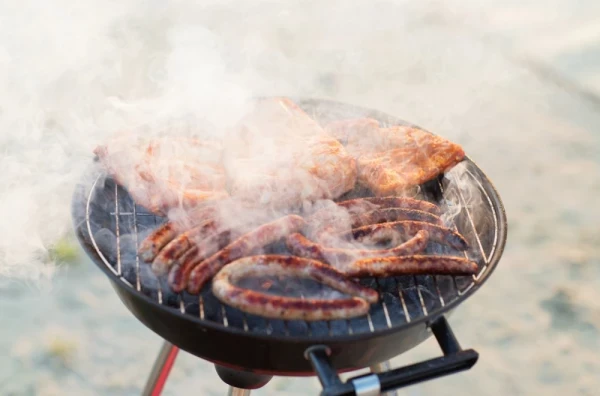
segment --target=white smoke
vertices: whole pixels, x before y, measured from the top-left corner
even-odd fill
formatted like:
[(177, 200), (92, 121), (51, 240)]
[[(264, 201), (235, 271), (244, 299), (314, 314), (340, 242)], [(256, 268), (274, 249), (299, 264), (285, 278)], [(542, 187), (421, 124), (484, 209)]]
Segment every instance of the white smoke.
[[(36, 280), (51, 274), (55, 268), (48, 252), (70, 228), (70, 199), (75, 185), (92, 159), (92, 149), (112, 134), (141, 126), (165, 124), (192, 114), (209, 124), (226, 125), (236, 120), (235, 115), (248, 95), (238, 77), (228, 69), (227, 50), (217, 35), (205, 27), (179, 21), (182, 17), (161, 2), (132, 1), (116, 2), (86, 1), (78, 3), (57, 0), (49, 2), (27, 1), (16, 4), (4, 2), (0, 5), (0, 144), (2, 151), (0, 158), (0, 277)], [(185, 7), (174, 9), (181, 12)]]
[[(76, 3), (60, 0), (43, 2), (28, 0), (18, 3), (4, 2), (0, 4), (0, 182), (0, 276), (33, 280), (49, 276), (55, 268), (48, 251), (71, 229), (70, 204), (73, 188), (91, 162), (93, 149), (114, 134), (142, 127), (151, 132), (193, 124), (201, 126), (206, 133), (232, 126), (245, 111), (247, 98), (266, 95), (309, 95), (334, 92), (339, 82), (351, 78), (362, 82), (364, 90), (343, 93), (348, 99), (359, 98), (368, 85), (368, 75), (384, 65), (385, 56), (373, 64), (376, 69), (363, 71), (363, 57), (372, 40), (386, 40), (388, 32), (373, 28), (380, 25), (393, 26), (408, 23), (398, 14), (376, 12), (368, 1), (349, 8), (344, 1), (302, 3), (304, 14), (295, 16), (293, 9), (298, 6), (266, 1), (241, 2), (221, 1), (106, 1), (90, 0)], [(393, 66), (397, 70), (408, 70), (418, 61), (408, 58), (405, 64)], [(273, 24), (264, 25), (265, 15)]]

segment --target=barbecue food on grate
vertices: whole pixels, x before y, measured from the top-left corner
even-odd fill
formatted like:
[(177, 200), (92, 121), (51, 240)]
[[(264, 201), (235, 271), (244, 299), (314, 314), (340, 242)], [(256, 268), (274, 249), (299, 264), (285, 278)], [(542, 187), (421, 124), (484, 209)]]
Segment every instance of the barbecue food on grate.
[(421, 230), (426, 230), (429, 234), (430, 240), (436, 242), (447, 245), (458, 250), (463, 251), (468, 249), (468, 243), (463, 236), (448, 228), (429, 223), (416, 221), (396, 221), (398, 222), (383, 223), (364, 226), (353, 229), (351, 233), (354, 238), (359, 241), (366, 237), (371, 237), (379, 232), (397, 231), (408, 237), (414, 235)]
[(346, 208), (352, 213), (362, 213), (373, 210), (378, 209), (394, 208), (401, 209), (409, 209), (422, 211), (437, 215), (441, 214), (440, 208), (436, 205), (428, 201), (407, 197), (367, 197), (338, 202), (337, 205)]
[(119, 138), (114, 140), (106, 145), (97, 147), (94, 151), (100, 161), (116, 182), (126, 188), (136, 203), (159, 215), (165, 215), (171, 208), (193, 208), (205, 202), (227, 197), (225, 170), (221, 162), (222, 145), (215, 141), (178, 138), (159, 138), (140, 143), (138, 139)]
[[(261, 255), (241, 258), (229, 264), (216, 275), (213, 281), (212, 290), (215, 296), (224, 303), (249, 313), (256, 314), (269, 318), (291, 320), (299, 319), (308, 321), (342, 319), (365, 315), (369, 310), (369, 304), (378, 302), (378, 293), (374, 290), (362, 286), (349, 280), (341, 273), (333, 268), (314, 260), (303, 258), (274, 255)], [(312, 279), (354, 297), (338, 299), (298, 298), (272, 295), (242, 288), (235, 285), (239, 280), (249, 276), (288, 276)]]
[(367, 119), (335, 121), (324, 128), (343, 143), (349, 153), (357, 160), (358, 174), (358, 182), (367, 187), (377, 196), (401, 195), (410, 191), (415, 187), (433, 179), (463, 160), (466, 154), (459, 145), (415, 127), (397, 126), (382, 128), (376, 120)]
[(311, 241), (298, 233), (293, 234), (288, 237), (286, 242), (288, 248), (293, 254), (298, 256), (322, 261), (330, 264), (337, 268), (343, 272), (345, 267), (360, 259), (367, 258), (374, 258), (409, 255), (421, 252), (426, 248), (429, 238), (428, 231), (422, 230), (416, 233), (414, 237), (403, 243), (393, 248), (387, 249), (346, 249), (326, 247), (320, 244)]
[(450, 256), (414, 255), (410, 256), (368, 258), (355, 261), (341, 269), (344, 274), (351, 278), (372, 277), (382, 277), (406, 275), (472, 275), (477, 273), (478, 268), (476, 263), (465, 258)]
[[(414, 198), (388, 195), (403, 195), (412, 187), (435, 177), (461, 160), (465, 156), (459, 146), (416, 128), (400, 127), (382, 128), (377, 121), (368, 119), (339, 121), (328, 125), (325, 129), (288, 98), (275, 98), (257, 101), (253, 109), (219, 141), (181, 138), (158, 138), (143, 142), (122, 138), (95, 149), (97, 156), (116, 182), (126, 188), (136, 202), (156, 214), (169, 216), (169, 221), (159, 227), (141, 242), (138, 254), (143, 261), (152, 264), (152, 271), (159, 276), (167, 275), (167, 282), (173, 291), (197, 294), (217, 273), (222, 274), (221, 290), (237, 290), (234, 294), (220, 296), (260, 314), (305, 318), (341, 318), (368, 311), (368, 303), (357, 298), (337, 301), (307, 300), (296, 306), (296, 300), (263, 295), (257, 292), (237, 288), (227, 282), (237, 276), (228, 266), (232, 262), (253, 254), (260, 254), (266, 246), (285, 238), (287, 250), (299, 257), (275, 260), (270, 264), (258, 259), (256, 273), (268, 269), (275, 274), (320, 277), (327, 268), (328, 283), (335, 272), (338, 280), (343, 275), (322, 263), (327, 263), (346, 274), (385, 276), (389, 273), (469, 273), (472, 263), (454, 258), (442, 259), (434, 255), (429, 261), (415, 254), (423, 252), (430, 240), (461, 250), (468, 249), (466, 240), (459, 234), (443, 226), (440, 207), (432, 203)], [(224, 205), (233, 202), (235, 207), (252, 209), (271, 219), (273, 211), (307, 208), (306, 203), (325, 199), (332, 205), (311, 214), (306, 221), (298, 215), (288, 215), (248, 231), (248, 224), (222, 221), (221, 214), (237, 219)], [(354, 189), (357, 179), (374, 193), (375, 197), (353, 199), (335, 203), (330, 202)], [(253, 260), (248, 260), (236, 270), (250, 274)], [(252, 301), (263, 301), (266, 308), (249, 307)], [(177, 209), (184, 214), (180, 219), (172, 215)], [(253, 228), (261, 222), (253, 219)], [(289, 312), (277, 312), (283, 308), (289, 308)], [(383, 248), (382, 241), (393, 247)]]
[(297, 232), (303, 227), (305, 223), (301, 216), (294, 215), (289, 215), (263, 225), (248, 233), (240, 237), (212, 256), (200, 262), (194, 267), (190, 273), (187, 289), (190, 294), (197, 294), (208, 281), (222, 268), (229, 263), (235, 260), (248, 255), (269, 244), (277, 241), (292, 233)]
[(239, 124), (226, 142), (225, 163), (229, 179), (230, 193), (235, 197), (262, 205), (278, 207), (292, 207), (300, 204), (304, 201), (313, 201), (319, 199), (333, 199), (354, 188), (356, 179), (356, 166), (354, 160), (337, 140), (328, 134), (311, 118), (293, 102), (284, 98), (260, 100), (256, 106)]

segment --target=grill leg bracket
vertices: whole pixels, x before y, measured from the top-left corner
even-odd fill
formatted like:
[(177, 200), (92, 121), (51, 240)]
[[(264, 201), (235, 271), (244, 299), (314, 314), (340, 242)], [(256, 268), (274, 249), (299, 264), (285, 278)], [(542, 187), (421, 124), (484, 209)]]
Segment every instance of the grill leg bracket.
[(430, 327), (445, 356), (432, 359), (419, 363), (380, 373), (374, 373), (351, 378), (346, 382), (342, 382), (333, 367), (329, 358), (331, 352), (327, 346), (313, 346), (305, 352), (306, 357), (311, 363), (323, 387), (322, 396), (370, 396), (390, 391), (443, 376), (470, 369), (478, 361), (478, 353), (472, 349), (462, 350), (445, 317), (441, 316), (432, 323)]

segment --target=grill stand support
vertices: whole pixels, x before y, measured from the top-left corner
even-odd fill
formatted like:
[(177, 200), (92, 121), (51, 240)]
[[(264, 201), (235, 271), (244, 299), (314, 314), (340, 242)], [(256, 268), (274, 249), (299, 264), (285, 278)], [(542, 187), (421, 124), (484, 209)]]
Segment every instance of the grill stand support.
[(144, 389), (141, 396), (158, 396), (161, 394), (170, 372), (173, 366), (179, 350), (176, 346), (166, 341), (165, 341), (162, 346), (160, 351), (152, 368)]
[[(163, 390), (171, 370), (175, 362), (179, 348), (165, 340), (152, 368), (144, 389), (141, 396), (160, 396)], [(235, 371), (221, 366), (215, 365), (216, 370), (220, 378), (230, 386), (228, 396), (250, 396), (250, 389), (255, 389), (263, 386), (271, 380), (272, 376), (268, 376)]]
[[(331, 363), (329, 357), (331, 351), (326, 345), (316, 345), (306, 349), (305, 356), (311, 363), (323, 387), (322, 396), (360, 396), (395, 395), (395, 390), (399, 388), (469, 369), (478, 361), (478, 353), (472, 349), (462, 350), (445, 317), (441, 316), (432, 323), (430, 327), (444, 355), (427, 361), (391, 370), (388, 362), (381, 363), (371, 367), (371, 374), (354, 377), (343, 383)], [(160, 396), (178, 353), (179, 349), (169, 342), (165, 341), (154, 364), (142, 394), (144, 396)], [(264, 386), (273, 377), (235, 371), (221, 366), (215, 365), (216, 370), (220, 378), (230, 385), (228, 396), (250, 396), (250, 390)]]
[(251, 391), (247, 389), (242, 389), (231, 387), (229, 389), (228, 396), (250, 396), (250, 393)]
[[(381, 363), (374, 365), (370, 367), (370, 371), (375, 374), (386, 372), (391, 370), (391, 365), (389, 361), (386, 361)], [(395, 390), (393, 391), (386, 392), (381, 395), (385, 396), (398, 396), (397, 392)]]
[(343, 383), (334, 369), (329, 358), (331, 351), (326, 345), (319, 345), (308, 348), (305, 353), (305, 357), (310, 361), (323, 387), (322, 396), (374, 396), (400, 388), (469, 369), (477, 362), (478, 353), (472, 349), (462, 350), (448, 323), (442, 315), (432, 323), (430, 327), (445, 356), (381, 373), (374, 373), (351, 378)]

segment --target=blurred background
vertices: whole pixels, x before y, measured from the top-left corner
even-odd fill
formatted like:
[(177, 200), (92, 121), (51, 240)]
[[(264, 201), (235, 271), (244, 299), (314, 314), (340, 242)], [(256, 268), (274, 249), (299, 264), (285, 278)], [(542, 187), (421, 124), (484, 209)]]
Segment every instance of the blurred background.
[[(600, 386), (600, 94), (600, 3), (596, 1), (547, 0), (343, 1), (199, 1), (135, 0), (107, 1), (26, 0), (0, 3), (0, 313), (0, 395), (138, 395), (162, 341), (132, 316), (120, 302), (106, 279), (80, 250), (71, 233), (69, 206), (75, 181), (92, 158), (91, 150), (107, 135), (137, 123), (193, 111), (210, 114), (216, 122), (225, 122), (224, 109), (251, 95), (284, 95), (329, 98), (380, 110), (405, 119), (459, 143), (492, 180), (503, 198), (509, 221), (509, 239), (502, 261), (487, 284), (451, 315), (450, 322), (462, 346), (478, 350), (481, 359), (471, 371), (401, 390), (400, 395), (596, 395)], [(225, 395), (227, 389), (208, 363), (181, 352), (163, 394)], [(321, 389), (316, 379), (277, 378), (254, 395), (314, 395)], [(435, 341), (431, 340), (392, 361), (394, 367), (440, 355)]]

